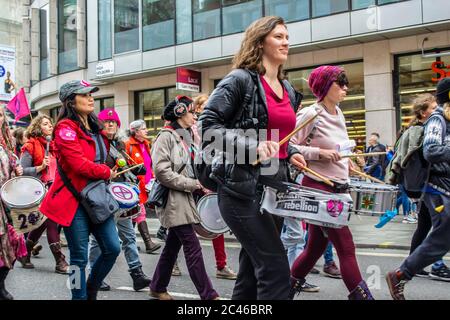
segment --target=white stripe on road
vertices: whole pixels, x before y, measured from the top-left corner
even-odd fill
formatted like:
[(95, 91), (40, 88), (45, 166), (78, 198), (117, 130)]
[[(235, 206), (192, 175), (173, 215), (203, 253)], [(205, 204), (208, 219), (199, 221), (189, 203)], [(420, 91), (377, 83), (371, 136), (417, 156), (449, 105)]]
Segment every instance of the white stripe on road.
[[(200, 300), (200, 296), (192, 294), (184, 293), (170, 292), (168, 293), (174, 297), (184, 298)], [(116, 288), (116, 290), (126, 291), (130, 291), (135, 292), (135, 291), (133, 288), (125, 286), (120, 287)], [(139, 291), (140, 292), (149, 292), (149, 288), (145, 288)], [(226, 298), (225, 298), (221, 297), (220, 300), (231, 300)]]

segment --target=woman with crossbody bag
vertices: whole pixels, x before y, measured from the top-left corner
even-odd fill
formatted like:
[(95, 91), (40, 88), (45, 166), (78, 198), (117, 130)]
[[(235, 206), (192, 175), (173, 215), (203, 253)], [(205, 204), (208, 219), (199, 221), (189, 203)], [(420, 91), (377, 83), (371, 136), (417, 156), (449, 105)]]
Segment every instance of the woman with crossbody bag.
[(164, 112), (164, 119), (171, 122), (169, 126), (164, 127), (158, 135), (152, 147), (153, 170), (156, 178), (160, 183), (169, 189), (167, 201), (164, 207), (156, 207), (156, 212), (162, 225), (168, 229), (167, 239), (154, 273), (150, 287), (150, 296), (162, 300), (173, 300), (167, 290), (173, 268), (179, 252), (182, 246), (190, 276), (202, 300), (216, 299), (219, 295), (213, 288), (210, 280), (206, 272), (200, 244), (193, 227), (200, 222), (192, 192), (203, 188), (195, 177), (192, 165), (193, 159), (193, 141), (190, 128), (195, 122), (196, 118), (191, 98), (183, 96), (177, 98), (166, 106)]
[[(93, 182), (99, 182), (115, 178), (117, 173), (103, 163), (109, 148), (108, 140), (101, 132), (101, 127), (94, 113), (94, 100), (90, 93), (98, 91), (98, 87), (93, 87), (87, 81), (71, 81), (60, 87), (59, 97), (63, 104), (54, 131), (54, 137), (58, 167), (54, 182), (46, 195), (40, 208), (41, 212), (55, 222), (63, 226), (70, 253), (70, 281), (73, 300), (96, 300), (98, 290), (103, 280), (111, 270), (120, 252), (120, 243), (113, 215), (98, 223), (95, 218), (79, 196), (87, 186), (91, 186)], [(92, 232), (100, 245), (102, 253), (93, 266), (86, 282), (85, 276), (85, 269), (88, 262), (88, 248), (89, 236)]]

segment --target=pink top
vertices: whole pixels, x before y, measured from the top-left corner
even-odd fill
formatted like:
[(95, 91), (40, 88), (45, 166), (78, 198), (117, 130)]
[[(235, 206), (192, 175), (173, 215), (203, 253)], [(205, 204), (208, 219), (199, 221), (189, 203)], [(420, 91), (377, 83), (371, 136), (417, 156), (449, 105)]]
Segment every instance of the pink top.
[(152, 165), (152, 161), (150, 155), (147, 151), (146, 147), (144, 143), (140, 143), (141, 154), (142, 154), (144, 161), (145, 169), (146, 167), (145, 184), (146, 184), (153, 178), (152, 169), (151, 171)]
[[(260, 77), (266, 96), (268, 111), (268, 124), (267, 128), (268, 132), (268, 140), (279, 142), (295, 129), (296, 120), (294, 111), (291, 105), (287, 90), (283, 86), (283, 97), (279, 98), (277, 95), (266, 81), (262, 75)], [(288, 143), (281, 146), (277, 157), (280, 159), (286, 159), (288, 155), (287, 151)], [(278, 130), (278, 135), (271, 131), (273, 130)]]
[[(290, 143), (299, 149), (307, 162), (309, 168), (333, 180), (340, 182), (344, 182), (348, 181), (349, 175), (348, 159), (343, 159), (337, 162), (333, 162), (324, 160), (319, 160), (319, 155), (320, 149), (331, 149), (336, 150), (336, 146), (340, 145), (349, 140), (345, 124), (345, 118), (340, 108), (336, 106), (337, 115), (333, 115), (329, 113), (320, 105), (316, 103), (312, 106), (301, 109), (297, 115), (297, 127), (304, 122), (317, 114), (317, 110), (323, 109), (322, 113), (311, 123), (301, 130), (291, 139)], [(307, 139), (314, 127), (316, 128), (313, 134), (310, 144), (307, 147)], [(306, 173), (312, 179), (319, 180), (315, 177)]]

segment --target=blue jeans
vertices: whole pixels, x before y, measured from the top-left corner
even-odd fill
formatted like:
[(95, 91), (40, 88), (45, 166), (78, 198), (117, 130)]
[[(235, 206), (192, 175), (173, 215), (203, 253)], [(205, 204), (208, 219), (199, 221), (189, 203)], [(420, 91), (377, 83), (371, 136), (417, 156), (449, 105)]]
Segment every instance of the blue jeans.
[(296, 258), (302, 253), (305, 247), (306, 243), (305, 237), (305, 233), (302, 226), (302, 222), (298, 220), (286, 217), (285, 216), (280, 238), (286, 251), (287, 251), (287, 255), (290, 268), (291, 267)]
[(120, 243), (116, 227), (113, 216), (101, 224), (93, 224), (84, 209), (80, 206), (77, 210), (73, 220), (70, 226), (64, 228), (65, 235), (68, 244), (70, 256), (70, 272), (69, 281), (71, 285), (72, 297), (73, 300), (87, 300), (85, 268), (88, 262), (88, 253), (89, 235), (92, 233), (96, 239), (102, 252), (92, 267), (89, 277), (89, 280), (93, 288), (99, 288), (103, 280), (111, 270), (120, 252)]
[[(136, 234), (131, 219), (123, 219), (117, 221), (117, 225), (118, 235), (121, 241), (124, 252), (125, 258), (127, 262), (130, 271), (137, 268), (142, 267), (139, 257), (136, 241)], [(101, 254), (101, 250), (95, 237), (91, 236), (90, 241), (89, 258), (89, 262), (91, 269), (95, 262)]]
[(399, 193), (398, 193), (396, 205), (397, 211), (399, 210), (400, 205), (402, 205), (403, 209), (403, 215), (406, 216), (411, 212), (411, 202), (407, 195), (403, 186), (401, 185), (399, 185)]

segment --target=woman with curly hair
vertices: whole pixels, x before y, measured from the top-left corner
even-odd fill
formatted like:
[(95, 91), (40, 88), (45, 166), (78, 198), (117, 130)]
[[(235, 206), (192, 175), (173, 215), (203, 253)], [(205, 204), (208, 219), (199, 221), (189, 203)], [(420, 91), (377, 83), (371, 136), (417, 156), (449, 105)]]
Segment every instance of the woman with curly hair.
[[(38, 115), (31, 123), (27, 131), (29, 139), (22, 148), (21, 164), (24, 169), (24, 175), (36, 177), (42, 181), (46, 186), (50, 186), (53, 182), (56, 170), (56, 162), (54, 145), (51, 140), (53, 131), (52, 119), (46, 115)], [(34, 265), (30, 262), (32, 250), (45, 230), (47, 231), (47, 238), (50, 249), (55, 259), (56, 264), (55, 268), (55, 272), (61, 274), (67, 274), (69, 266), (61, 249), (59, 232), (57, 223), (48, 218), (40, 227), (30, 232), (26, 241), (28, 254), (22, 263), (24, 268), (29, 269), (33, 269)]]
[[(5, 289), (5, 280), (9, 272), (13, 267), (15, 261), (26, 255), (26, 251), (25, 242), (23, 236), (18, 234), (9, 222), (2, 202), (0, 200), (0, 300), (13, 300), (13, 296)], [(9, 127), (5, 118), (4, 108), (0, 108), (0, 125), (1, 129), (0, 134), (0, 186), (15, 175), (18, 176), (22, 175), (23, 171), (22, 167), (17, 162), (17, 158), (14, 153), (14, 140), (11, 135)]]

